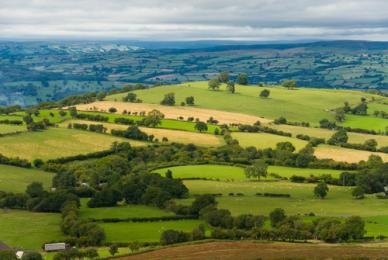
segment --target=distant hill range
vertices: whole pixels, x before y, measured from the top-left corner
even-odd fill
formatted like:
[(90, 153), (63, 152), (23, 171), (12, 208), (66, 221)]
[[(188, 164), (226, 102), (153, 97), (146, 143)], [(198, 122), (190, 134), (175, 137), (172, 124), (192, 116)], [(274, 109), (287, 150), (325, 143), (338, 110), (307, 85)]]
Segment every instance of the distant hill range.
[(189, 81), (206, 80), (213, 77), (220, 71), (229, 71), (233, 79), (239, 73), (248, 73), (250, 83), (255, 84), (260, 82), (274, 84), (286, 79), (296, 79), (299, 86), (322, 88), (347, 88), (388, 90), (388, 42), (344, 41), (281, 43), (268, 43), (221, 41), (163, 42), (119, 41), (103, 42), (83, 41), (18, 42), (2, 41), (0, 45), (0, 105), (18, 104), (29, 105), (42, 101), (56, 100), (72, 94), (113, 88), (126, 83), (168, 84)]

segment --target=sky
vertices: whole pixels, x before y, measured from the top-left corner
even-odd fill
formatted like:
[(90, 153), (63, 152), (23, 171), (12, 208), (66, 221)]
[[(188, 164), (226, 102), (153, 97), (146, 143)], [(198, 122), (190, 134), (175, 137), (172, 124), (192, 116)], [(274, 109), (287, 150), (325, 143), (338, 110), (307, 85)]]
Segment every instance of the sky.
[(72, 0), (0, 0), (0, 39), (113, 39), (144, 40), (245, 40), (256, 41), (293, 41), (309, 39), (351, 39), (388, 41), (388, 0), (382, 0), (224, 0)]

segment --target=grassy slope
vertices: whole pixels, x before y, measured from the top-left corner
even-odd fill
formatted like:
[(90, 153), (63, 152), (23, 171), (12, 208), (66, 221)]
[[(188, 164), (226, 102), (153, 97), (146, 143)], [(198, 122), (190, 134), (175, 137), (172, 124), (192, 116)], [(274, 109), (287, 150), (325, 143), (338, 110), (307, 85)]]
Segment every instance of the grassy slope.
[[(24, 133), (16, 136), (1, 137), (0, 153), (12, 157), (20, 156), (19, 157), (31, 160), (36, 158), (47, 159), (55, 158), (93, 152), (109, 148), (114, 141), (123, 142), (128, 141), (128, 139), (114, 137), (109, 135), (100, 134), (89, 132), (70, 129), (55, 128), (51, 128), (45, 131)], [(143, 145), (144, 143), (136, 141), (129, 141), (133, 145)]]
[[(239, 167), (232, 166), (218, 165), (191, 165), (187, 166), (180, 166), (164, 168), (153, 171), (164, 175), (168, 169), (172, 171), (174, 178), (204, 178), (236, 181), (247, 180), (243, 168)], [(330, 174), (337, 179), (342, 171), (337, 170), (317, 169), (296, 168), (279, 166), (269, 166), (268, 173), (275, 173), (281, 175), (279, 176), (290, 178), (292, 175), (305, 176), (307, 177), (311, 175), (318, 176), (325, 174)], [(267, 178), (270, 179), (270, 176)]]
[(40, 250), (43, 243), (63, 239), (62, 233), (60, 229), (60, 214), (46, 213), (34, 213), (25, 211), (9, 210), (0, 210), (0, 240), (11, 246), (27, 249), (33, 249)]
[[(286, 182), (236, 182), (196, 181), (184, 181), (185, 185), (189, 188), (191, 194), (218, 193), (222, 193), (223, 197), (218, 197), (219, 207), (229, 209), (235, 215), (244, 213), (261, 214), (266, 215), (275, 208), (279, 207), (285, 209), (288, 214), (303, 214), (312, 212), (319, 216), (345, 216), (356, 215), (365, 216), (388, 215), (388, 209), (384, 200), (377, 199), (372, 195), (363, 200), (356, 200), (351, 197), (351, 188), (336, 186), (331, 186), (327, 198), (323, 200), (315, 198), (313, 194), (314, 184), (302, 184)], [(254, 196), (258, 192), (286, 193), (291, 195), (291, 198), (268, 198)], [(243, 192), (245, 196), (239, 197), (232, 197), (227, 195), (231, 193)], [(182, 201), (190, 202), (193, 199), (187, 199)]]
[(347, 115), (346, 116), (346, 120), (342, 125), (346, 127), (359, 128), (371, 130), (382, 131), (386, 131), (388, 126), (388, 119), (379, 118), (375, 117), (367, 116)]
[(33, 182), (41, 182), (44, 186), (47, 190), (51, 185), (51, 181), (53, 174), (39, 170), (35, 169), (28, 169), (17, 167), (4, 165), (0, 165), (0, 190), (10, 192), (24, 192), (27, 185)]
[(4, 134), (16, 132), (26, 131), (26, 127), (22, 125), (14, 125), (4, 124), (0, 124), (0, 134)]
[(104, 229), (106, 233), (108, 242), (129, 242), (133, 241), (146, 242), (158, 242), (160, 239), (160, 235), (164, 230), (171, 229), (185, 231), (190, 232), (200, 224), (204, 222), (197, 220), (180, 220), (178, 221), (170, 221), (148, 222), (129, 222), (107, 223), (102, 223), (100, 224)]
[(80, 216), (83, 218), (93, 218), (97, 219), (110, 218), (124, 218), (147, 217), (153, 217), (168, 216), (175, 215), (171, 212), (167, 212), (155, 207), (153, 207), (142, 205), (128, 205), (115, 207), (95, 208), (88, 208), (86, 204), (88, 199), (82, 199), (81, 201)]
[[(252, 115), (261, 116), (273, 119), (283, 115), (292, 121), (308, 121), (316, 124), (323, 118), (333, 119), (333, 114), (327, 111), (343, 105), (345, 101), (356, 104), (360, 101), (361, 97), (372, 97), (372, 95), (355, 91), (342, 90), (308, 89), (288, 90), (278, 87), (270, 88), (271, 94), (269, 99), (263, 99), (258, 97), (259, 93), (263, 88), (259, 88), (254, 86), (236, 86), (237, 93), (233, 95), (225, 91), (225, 86), (221, 86), (221, 91), (212, 91), (208, 90), (207, 82), (193, 82), (184, 84), (164, 86), (145, 90), (139, 90), (134, 92), (146, 103), (154, 103), (158, 104), (166, 93), (173, 92), (176, 94), (176, 103), (178, 104), (188, 96), (194, 96), (197, 107), (244, 113)], [(107, 97), (107, 100), (120, 100), (125, 94), (118, 94)]]

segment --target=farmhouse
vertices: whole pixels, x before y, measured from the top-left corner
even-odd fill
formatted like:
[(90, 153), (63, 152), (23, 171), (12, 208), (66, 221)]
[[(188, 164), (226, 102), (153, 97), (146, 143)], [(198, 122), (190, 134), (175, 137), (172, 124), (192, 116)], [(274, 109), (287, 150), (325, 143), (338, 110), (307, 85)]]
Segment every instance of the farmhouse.
[(48, 252), (62, 251), (66, 250), (66, 243), (52, 243), (48, 244), (46, 244), (44, 245), (44, 249), (47, 253)]

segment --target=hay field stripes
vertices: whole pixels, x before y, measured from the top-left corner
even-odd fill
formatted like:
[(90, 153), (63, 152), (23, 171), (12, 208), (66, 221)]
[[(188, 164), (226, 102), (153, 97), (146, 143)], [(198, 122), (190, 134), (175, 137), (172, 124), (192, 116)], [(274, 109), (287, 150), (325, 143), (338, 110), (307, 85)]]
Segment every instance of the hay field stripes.
[(174, 119), (181, 117), (185, 119), (189, 117), (193, 117), (206, 122), (211, 116), (222, 124), (253, 124), (258, 121), (265, 123), (269, 123), (271, 120), (256, 116), (238, 113), (207, 109), (187, 106), (164, 106), (156, 104), (136, 103), (105, 101), (93, 102), (95, 103), (76, 105), (77, 109), (83, 111), (96, 111), (107, 112), (112, 107), (116, 108), (120, 115), (125, 110), (132, 112), (148, 112), (154, 109), (161, 111), (165, 116), (165, 118)]
[[(150, 135), (154, 135), (161, 143), (163, 137), (167, 137), (169, 142), (174, 142), (186, 144), (193, 143), (202, 146), (219, 146), (225, 144), (221, 136), (216, 136), (212, 134), (191, 132), (187, 131), (183, 131), (166, 129), (155, 128), (139, 127), (141, 130)], [(93, 122), (82, 120), (70, 120), (59, 125), (62, 127), (67, 127), (68, 123), (73, 123), (96, 124), (101, 124), (105, 126), (108, 130), (108, 132), (113, 129), (125, 130), (129, 127), (127, 125), (123, 125), (108, 123)]]

